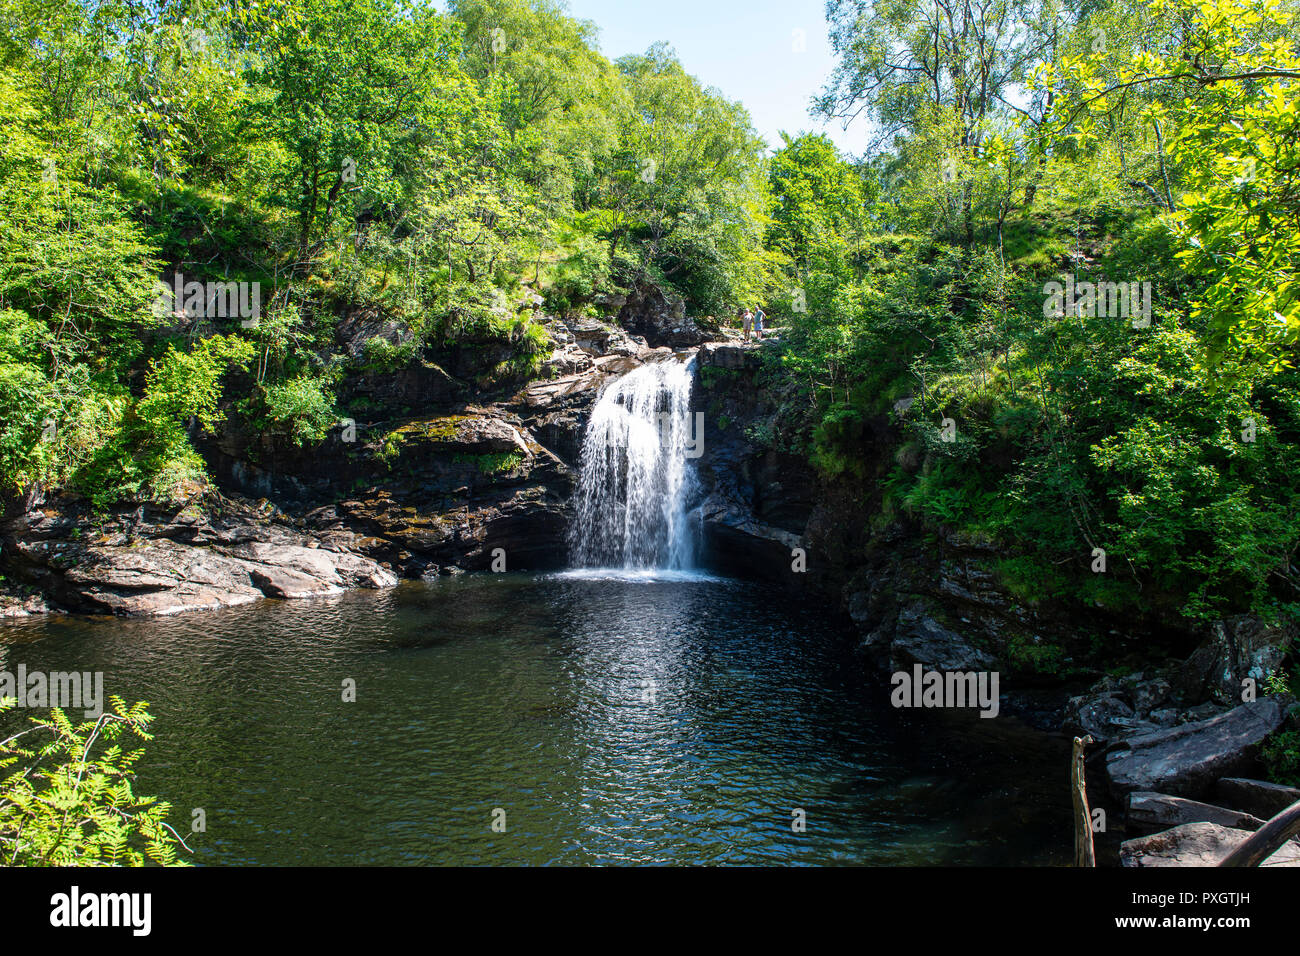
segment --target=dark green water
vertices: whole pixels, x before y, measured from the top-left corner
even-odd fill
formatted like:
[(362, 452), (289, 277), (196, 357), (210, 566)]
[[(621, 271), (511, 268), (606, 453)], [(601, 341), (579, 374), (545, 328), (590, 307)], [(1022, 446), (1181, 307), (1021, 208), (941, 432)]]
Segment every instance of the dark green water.
[[(887, 675), (870, 675), (834, 627), (760, 585), (716, 580), (639, 581), (486, 574), (305, 602), (268, 602), (228, 611), (151, 620), (56, 619), (0, 628), (0, 669), (104, 671), (105, 692), (150, 702), (157, 719), (137, 789), (172, 801), (173, 823), (188, 830), (192, 807), (207, 811), (207, 832), (189, 837), (197, 864), (1040, 864), (1069, 862), (1068, 749), (1009, 720), (899, 712), (889, 708)], [(795, 807), (807, 812), (807, 832), (790, 830)], [(343, 681), (356, 681), (357, 702), (343, 703)], [(490, 829), (496, 808), (505, 810), (506, 833)]]

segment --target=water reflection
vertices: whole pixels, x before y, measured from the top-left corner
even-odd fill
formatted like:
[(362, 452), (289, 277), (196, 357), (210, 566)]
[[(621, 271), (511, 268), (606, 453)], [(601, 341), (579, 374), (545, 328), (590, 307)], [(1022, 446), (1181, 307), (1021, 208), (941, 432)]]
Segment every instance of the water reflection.
[[(0, 660), (42, 669), (104, 670), (107, 692), (152, 702), (158, 736), (140, 770), (140, 789), (172, 800), (183, 820), (195, 806), (207, 810), (209, 831), (195, 840), (199, 863), (337, 864), (670, 863), (1063, 863), (1069, 858), (1069, 793), (1060, 781), (1065, 745), (1017, 730), (1013, 721), (905, 716), (887, 706), (887, 681), (871, 678), (834, 629), (758, 586), (714, 579), (629, 580), (589, 575), (472, 575), (308, 602), (272, 603), (163, 620), (56, 619), (0, 629)], [(807, 833), (791, 832), (794, 809), (807, 812)], [(356, 681), (356, 703), (343, 701), (344, 681)], [(505, 812), (506, 833), (490, 828), (496, 810)]]

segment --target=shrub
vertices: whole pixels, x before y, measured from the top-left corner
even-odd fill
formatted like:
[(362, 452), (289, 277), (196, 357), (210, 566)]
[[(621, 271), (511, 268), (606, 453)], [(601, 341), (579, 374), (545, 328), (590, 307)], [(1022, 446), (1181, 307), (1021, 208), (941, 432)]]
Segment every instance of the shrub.
[[(0, 781), (0, 860), (9, 865), (42, 866), (143, 866), (148, 861), (165, 866), (188, 865), (177, 858), (177, 847), (185, 844), (165, 820), (172, 806), (154, 797), (134, 794), (134, 766), (144, 751), (123, 749), (121, 741), (132, 736), (148, 742), (153, 737), (146, 731), (153, 719), (142, 702), (128, 707), (120, 698), (112, 697), (110, 712), (75, 725), (60, 708), (52, 709), (47, 718), (32, 718), (33, 727), (0, 741), (0, 771), (9, 774)], [(13, 708), (14, 699), (0, 699), (0, 714)]]

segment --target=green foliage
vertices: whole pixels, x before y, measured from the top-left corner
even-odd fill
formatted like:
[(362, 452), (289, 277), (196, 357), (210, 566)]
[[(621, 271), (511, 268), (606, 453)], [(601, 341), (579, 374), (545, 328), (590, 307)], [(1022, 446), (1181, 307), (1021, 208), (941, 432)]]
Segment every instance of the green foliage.
[[(1189, 269), (1206, 277), (1209, 283), (1193, 306), (1192, 316), (1205, 318), (1201, 341), (1210, 371), (1231, 377), (1240, 362), (1275, 369), (1293, 366), (1295, 346), (1300, 340), (1300, 199), (1294, 187), (1300, 168), (1300, 59), (1294, 44), (1295, 8), (1281, 3), (1246, 0), (1151, 0), (1149, 15), (1175, 23), (1181, 38), (1176, 46), (1137, 44), (1118, 55), (1094, 54), (1065, 59), (1060, 70), (1071, 82), (1070, 94), (1056, 102), (1056, 116), (1079, 144), (1091, 144), (1101, 136), (1098, 127), (1124, 109), (1131, 91), (1138, 91), (1139, 116), (1157, 129), (1169, 128), (1169, 159), (1180, 174), (1182, 192), (1176, 207), (1166, 178), (1165, 200), (1186, 247), (1178, 255)], [(1048, 69), (1042, 81), (1049, 84), (1057, 74)]]
[(399, 429), (385, 435), (376, 453), (376, 457), (390, 468), (400, 454), (401, 447), (405, 440), (404, 434)]
[[(781, 361), (799, 392), (812, 463), (827, 476), (883, 480), (883, 512), (996, 543), (1004, 552), (1003, 581), (1026, 602), (1061, 599), (1203, 620), (1246, 609), (1266, 617), (1293, 616), (1300, 528), (1300, 435), (1293, 354), (1296, 83), (1294, 7), (1224, 0), (1118, 0), (1075, 13), (1006, 5), (987, 18), (936, 21), (918, 4), (873, 5), (846, 0), (828, 5), (840, 65), (819, 105), (827, 115), (867, 112), (892, 139), (856, 169), (863, 191), (849, 202), (850, 166), (817, 138), (791, 139), (771, 163), (777, 205), (766, 242), (786, 257), (789, 284), (802, 286), (807, 310), (793, 309)], [(1133, 283), (1151, 290), (1150, 322), (1103, 309), (1054, 310), (1047, 283)], [(885, 421), (898, 436), (887, 465), (877, 443)], [(1003, 89), (1024, 83), (1029, 95), (1011, 107)], [(1098, 548), (1107, 554), (1106, 572), (1094, 574), (1091, 557)]]
[[(152, 738), (147, 729), (153, 719), (142, 702), (129, 707), (120, 698), (112, 697), (111, 712), (76, 725), (57, 707), (47, 717), (33, 718), (29, 729), (0, 741), (0, 837), (0, 860), (11, 866), (143, 866), (150, 862), (164, 866), (185, 866), (176, 853), (182, 841), (165, 821), (172, 808), (167, 802), (134, 793), (134, 766), (144, 751), (124, 749), (123, 743), (133, 737), (146, 742)], [(0, 700), (0, 715), (11, 711), (15, 702), (11, 698)]]
[[(540, 374), (551, 346), (543, 326), (515, 315), (524, 286), (557, 311), (588, 314), (599, 296), (648, 277), (687, 295), (693, 310), (723, 311), (765, 285), (768, 263), (761, 236), (767, 198), (762, 148), (743, 109), (693, 80), (665, 47), (614, 65), (595, 48), (595, 26), (572, 19), (552, 0), (458, 0), (444, 13), (427, 0), (294, 0), (268, 5), (162, 1), (146, 5), (0, 0), (0, 306), (0, 485), (7, 496), (36, 485), (76, 489), (105, 506), (119, 498), (178, 494), (204, 474), (188, 430), (212, 431), (226, 421), (276, 441), (305, 446), (322, 438), (335, 418), (332, 395), (339, 372), (386, 374), (430, 350), (500, 356), (478, 383), (493, 388)], [(185, 280), (258, 283), (261, 309), (253, 318), (154, 310), (159, 288), (179, 273)], [(340, 359), (336, 332), (344, 316), (377, 316), (412, 330), (411, 345), (367, 341), (358, 363)], [(220, 363), (247, 370), (237, 393), (224, 394)], [(658, 163), (658, 176), (642, 177), (646, 159)]]
[[(572, 315), (593, 313), (603, 295), (649, 280), (685, 297), (692, 313), (724, 316), (761, 302), (781, 316), (781, 410), (746, 431), (756, 446), (804, 450), (825, 476), (880, 485), (886, 513), (998, 543), (1016, 592), (1207, 618), (1236, 609), (1292, 614), (1300, 533), (1300, 412), (1294, 356), (1300, 335), (1296, 5), (1245, 0), (1113, 0), (1078, 7), (1011, 2), (936, 18), (924, 3), (833, 0), (827, 9), (838, 66), (817, 106), (824, 116), (869, 116), (877, 138), (852, 162), (819, 135), (787, 136), (769, 159), (744, 109), (690, 76), (663, 44), (611, 64), (595, 47), (595, 26), (569, 18), (554, 0), (455, 0), (444, 14), (425, 0), (290, 0), (272, 5), (110, 4), (0, 2), (0, 484), (8, 496), (35, 484), (78, 489), (103, 506), (121, 497), (180, 495), (204, 473), (190, 436), (221, 428), (233, 406), (239, 427), (300, 447), (321, 440), (337, 417), (332, 396), (341, 372), (381, 375), (442, 352), (480, 358), (478, 385), (501, 389), (541, 373), (552, 344), (544, 326), (521, 314), (520, 297)], [(259, 282), (262, 308), (256, 319), (151, 313), (158, 279), (179, 272), (193, 279)], [(1050, 309), (1047, 282), (1148, 283), (1153, 313), (1141, 328), (1115, 315)], [(342, 320), (394, 322), (413, 333), (409, 346), (370, 338), (356, 363), (337, 355)], [(1093, 550), (1107, 552), (1107, 573), (1091, 573)], [(400, 432), (379, 453), (394, 460)]]
[(275, 431), (287, 435), (296, 446), (321, 440), (338, 421), (338, 415), (333, 406), (333, 399), (325, 380), (304, 374), (291, 380), (270, 385), (266, 390), (265, 400), (268, 420)]
[(767, 244), (780, 250), (791, 262), (791, 287), (803, 284), (803, 276), (809, 273), (828, 274), (844, 278), (859, 245), (865, 238), (867, 219), (867, 186), (862, 172), (842, 159), (831, 142), (824, 136), (805, 135), (795, 139), (785, 136), (784, 147), (773, 156), (770, 165), (770, 184), (774, 209), (767, 233)]
[(1038, 639), (1017, 636), (1008, 641), (1006, 652), (1008, 662), (1015, 668), (1034, 674), (1057, 677), (1064, 676), (1062, 672), (1066, 666), (1064, 649), (1057, 645)]
[(1265, 741), (1261, 748), (1261, 756), (1267, 768), (1267, 775), (1270, 780), (1289, 786), (1300, 787), (1300, 731), (1290, 730), (1277, 733)]
[(630, 279), (646, 277), (677, 287), (702, 312), (720, 313), (755, 298), (766, 284), (761, 247), (766, 201), (762, 146), (743, 107), (705, 89), (684, 70), (665, 45), (656, 45), (640, 56), (624, 56), (618, 64), (632, 101), (631, 109), (620, 117), (620, 148), (611, 163), (609, 188), (603, 202), (611, 210), (607, 232), (613, 251), (623, 253), (614, 263)]
[(161, 358), (150, 361), (143, 398), (126, 409), (114, 436), (99, 448), (72, 476), (69, 484), (103, 508), (122, 498), (149, 497), (166, 499), (180, 497), (186, 485), (205, 478), (204, 464), (188, 439), (190, 425), (211, 434), (224, 417), (218, 406), (221, 395), (220, 381), (228, 366), (245, 367), (253, 357), (253, 345), (234, 336), (215, 336), (204, 340), (187, 353), (170, 346)]
[(524, 462), (523, 454), (516, 452), (502, 452), (470, 456), (460, 455), (454, 456), (454, 460), (472, 463), (484, 476), (490, 476), (506, 474), (512, 471)]
[(381, 337), (376, 336), (366, 340), (362, 346), (363, 360), (360, 368), (369, 373), (379, 373), (395, 371), (409, 364), (415, 354), (415, 347), (413, 343), (393, 343)]

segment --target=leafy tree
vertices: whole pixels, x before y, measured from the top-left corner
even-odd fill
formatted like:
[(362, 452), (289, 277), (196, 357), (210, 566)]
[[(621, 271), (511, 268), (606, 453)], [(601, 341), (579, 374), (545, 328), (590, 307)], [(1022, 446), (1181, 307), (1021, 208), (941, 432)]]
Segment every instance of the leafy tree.
[(1276, 2), (1152, 0), (1151, 11), (1178, 25), (1177, 45), (1140, 44), (1118, 59), (1097, 53), (1066, 59), (1060, 70), (1072, 86), (1056, 103), (1056, 127), (1085, 143), (1098, 137), (1099, 119), (1119, 111), (1136, 90), (1148, 101), (1144, 112), (1159, 137), (1161, 128), (1171, 129), (1169, 148), (1182, 174), (1181, 195), (1175, 196), (1169, 169), (1161, 165), (1163, 198), (1189, 247), (1182, 255), (1188, 267), (1212, 280), (1192, 313), (1208, 320), (1203, 340), (1209, 368), (1229, 373), (1242, 361), (1277, 369), (1294, 364), (1294, 348), (1300, 337), (1300, 305), (1295, 267), (1299, 254), (1300, 199), (1294, 186), (1300, 171), (1300, 152), (1296, 147), (1300, 107), (1300, 61), (1289, 32), (1296, 22), (1296, 12)]
[[(154, 797), (134, 793), (134, 768), (144, 751), (123, 749), (124, 739), (152, 740), (148, 728), (153, 719), (142, 702), (129, 707), (120, 698), (112, 697), (112, 711), (75, 725), (60, 708), (53, 708), (48, 717), (31, 719), (32, 726), (0, 742), (0, 813), (0, 859), (7, 865), (38, 866), (143, 866), (150, 862), (164, 866), (186, 866), (176, 851), (185, 844), (166, 821), (172, 806)], [(0, 698), (0, 715), (13, 709), (15, 701)]]
[(787, 255), (797, 270), (843, 275), (866, 231), (867, 221), (867, 183), (861, 172), (841, 158), (829, 139), (821, 135), (804, 135), (794, 139), (785, 135), (783, 148), (771, 158), (769, 176), (774, 209), (766, 240)]
[(754, 133), (745, 109), (702, 87), (686, 73), (667, 47), (659, 44), (643, 55), (623, 57), (618, 64), (631, 93), (633, 108), (622, 119), (620, 150), (609, 171), (609, 191), (604, 201), (611, 211), (608, 231), (611, 249), (633, 281), (647, 277), (677, 284), (702, 310), (719, 311), (755, 294), (765, 283), (759, 251), (766, 203), (762, 142)]

